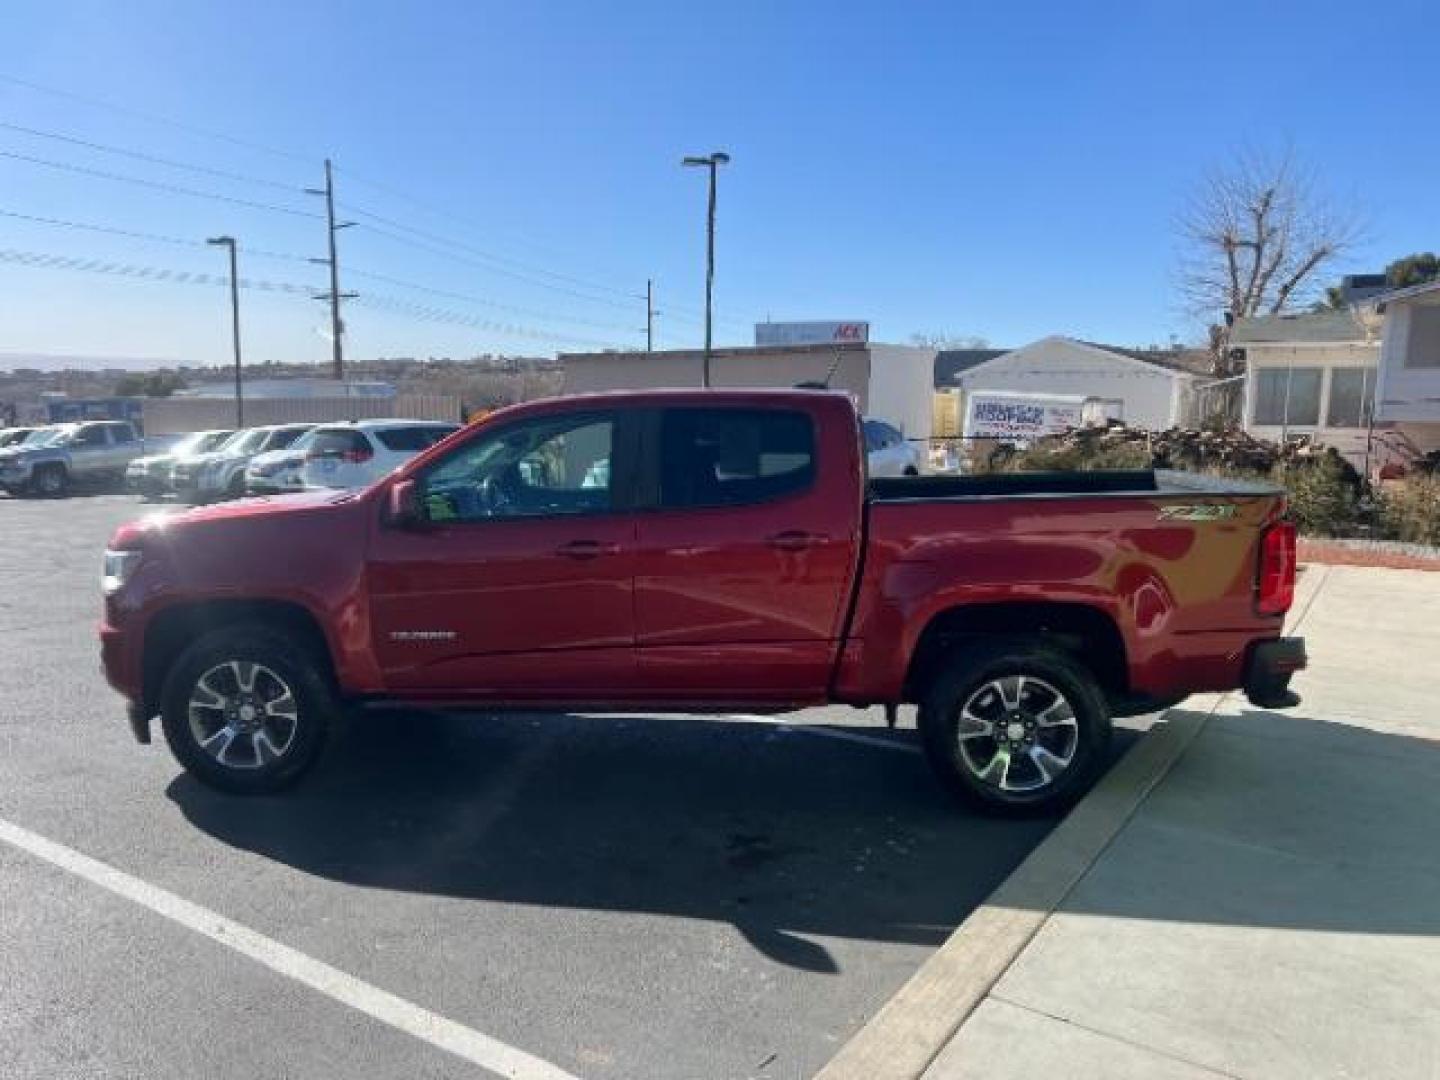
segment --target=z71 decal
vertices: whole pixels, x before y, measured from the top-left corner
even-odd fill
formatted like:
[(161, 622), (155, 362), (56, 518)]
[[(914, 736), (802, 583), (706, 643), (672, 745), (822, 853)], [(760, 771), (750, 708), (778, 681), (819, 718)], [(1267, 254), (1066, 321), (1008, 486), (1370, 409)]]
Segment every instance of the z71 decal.
[(1193, 521), (1198, 522), (1223, 520), (1233, 518), (1236, 512), (1236, 506), (1231, 503), (1218, 503), (1214, 504), (1180, 504), (1161, 506), (1158, 517), (1162, 521)]

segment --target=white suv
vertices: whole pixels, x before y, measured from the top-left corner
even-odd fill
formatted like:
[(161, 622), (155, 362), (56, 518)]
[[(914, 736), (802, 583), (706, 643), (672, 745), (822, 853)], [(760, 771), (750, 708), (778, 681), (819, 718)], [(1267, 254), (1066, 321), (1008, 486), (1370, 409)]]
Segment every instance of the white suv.
[(922, 471), (923, 456), (918, 446), (906, 440), (905, 436), (895, 427), (883, 421), (871, 418), (864, 418), (862, 426), (867, 456), (869, 476), (877, 477), (918, 476)]
[(292, 448), (301, 459), (300, 478), (306, 488), (357, 488), (366, 486), (386, 475), (412, 457), (459, 429), (457, 424), (431, 421), (379, 419), (320, 425)]

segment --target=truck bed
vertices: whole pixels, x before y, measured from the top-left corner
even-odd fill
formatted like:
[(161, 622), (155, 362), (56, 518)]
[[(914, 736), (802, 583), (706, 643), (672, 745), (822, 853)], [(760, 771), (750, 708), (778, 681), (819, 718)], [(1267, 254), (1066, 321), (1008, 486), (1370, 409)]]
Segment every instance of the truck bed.
[(1270, 484), (1168, 470), (1079, 471), (995, 473), (961, 476), (938, 475), (871, 479), (867, 487), (871, 502), (951, 501), (1025, 497), (1034, 498), (1106, 495), (1175, 496), (1247, 496), (1283, 494), (1281, 489)]

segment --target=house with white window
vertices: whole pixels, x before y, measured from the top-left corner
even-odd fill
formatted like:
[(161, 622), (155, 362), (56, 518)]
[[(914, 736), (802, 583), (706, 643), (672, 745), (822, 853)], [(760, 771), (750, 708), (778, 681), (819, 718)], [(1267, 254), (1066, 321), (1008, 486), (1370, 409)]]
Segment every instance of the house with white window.
[(1376, 395), (1376, 422), (1395, 429), (1420, 452), (1440, 448), (1440, 279), (1385, 294), (1375, 302), (1375, 310), (1383, 322)]
[(1348, 310), (1247, 317), (1237, 320), (1231, 330), (1231, 347), (1242, 351), (1245, 370), (1244, 428), (1256, 436), (1274, 441), (1305, 434), (1321, 444), (1334, 447), (1359, 467), (1364, 467), (1367, 445), (1372, 445), (1370, 413), (1381, 350), (1376, 320)]
[(1301, 313), (1236, 320), (1231, 334), (1232, 347), (1243, 350), (1246, 373), (1245, 428), (1257, 437), (1275, 440), (1302, 434), (1340, 451), (1359, 468), (1408, 463), (1416, 455), (1440, 448), (1440, 280), (1385, 294), (1342, 311)]

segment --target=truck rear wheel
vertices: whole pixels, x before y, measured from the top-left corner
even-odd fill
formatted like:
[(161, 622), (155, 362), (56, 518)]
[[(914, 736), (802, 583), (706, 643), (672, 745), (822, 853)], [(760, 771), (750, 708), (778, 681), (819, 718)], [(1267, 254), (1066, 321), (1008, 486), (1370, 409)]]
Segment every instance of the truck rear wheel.
[(162, 725), (171, 751), (186, 770), (206, 785), (239, 795), (277, 792), (297, 781), (315, 764), (323, 747), (335, 702), (328, 679), (306, 645), (282, 632), (256, 625), (217, 630), (202, 637), (174, 662), (162, 689)]
[(937, 675), (925, 695), (919, 711), (919, 725), (928, 761), (945, 787), (967, 805), (984, 810), (1011, 813), (1044, 813), (1067, 807), (1088, 789), (1103, 767), (1111, 727), (1104, 696), (1092, 673), (1065, 653), (1034, 640), (1008, 639), (959, 647)]

